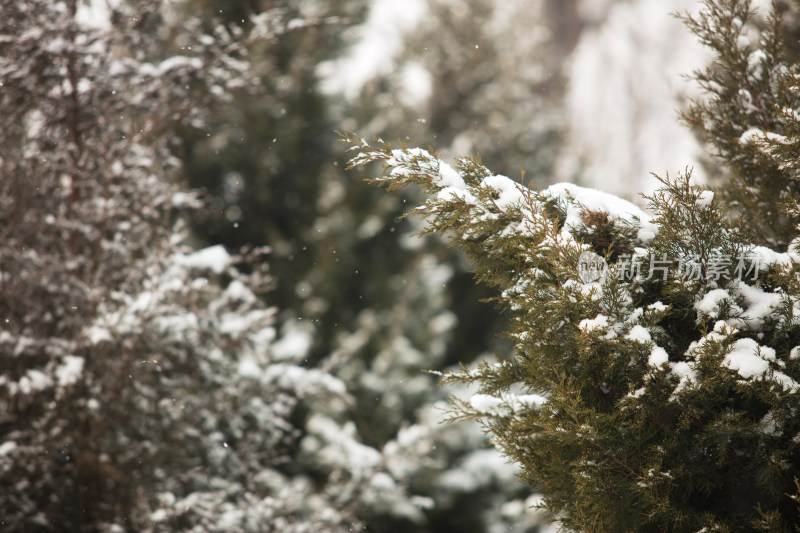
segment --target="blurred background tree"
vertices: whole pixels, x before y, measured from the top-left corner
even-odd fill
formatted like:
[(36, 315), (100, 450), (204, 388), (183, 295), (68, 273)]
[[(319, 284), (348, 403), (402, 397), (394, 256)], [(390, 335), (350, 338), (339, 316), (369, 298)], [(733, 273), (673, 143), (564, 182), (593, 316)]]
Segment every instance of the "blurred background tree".
[[(272, 299), (287, 312), (283, 328), (305, 330), (311, 341), (305, 364), (325, 369), (344, 381), (356, 401), (349, 415), (362, 442), (381, 449), (406, 425), (419, 423), (423, 411), (449, 393), (436, 388), (436, 378), (421, 371), (469, 363), (490, 352), (507, 353), (509, 345), (497, 336), (502, 318), (490, 303), (480, 303), (490, 292), (475, 286), (465, 261), (436, 239), (409, 239), (420, 228), (417, 220), (400, 219), (405, 203), (420, 194), (410, 190), (405, 198), (381, 196), (355, 176), (341, 173), (346, 157), (333, 130), (350, 128), (365, 135), (435, 144), (451, 155), (476, 150), (516, 177), (526, 168), (528, 183), (546, 184), (558, 157), (563, 44), (555, 41), (559, 28), (546, 25), (553, 2), (419, 1), (397, 1), (278, 2), (286, 18), (316, 18), (321, 23), (284, 34), (250, 53), (264, 87), (263, 94), (238, 98), (220, 115), (219, 126), (204, 134), (186, 135), (185, 175), (191, 185), (207, 191), (210, 210), (194, 221), (195, 234), (207, 242), (220, 242), (233, 249), (244, 244), (269, 243), (274, 250), (269, 265), (278, 282)], [(501, 488), (490, 481), (447, 486), (456, 496), (443, 496), (440, 485), (450, 483), (433, 467), (415, 483), (418, 493), (435, 497), (425, 522), (415, 525), (421, 531), (483, 531), (490, 526), (483, 516), (503, 502), (525, 494), (515, 482)], [(453, 466), (466, 459), (474, 448), (451, 445), (444, 462)], [(253, 5), (205, 4), (233, 19)], [(386, 531), (407, 529), (408, 524), (383, 517), (377, 523)]]

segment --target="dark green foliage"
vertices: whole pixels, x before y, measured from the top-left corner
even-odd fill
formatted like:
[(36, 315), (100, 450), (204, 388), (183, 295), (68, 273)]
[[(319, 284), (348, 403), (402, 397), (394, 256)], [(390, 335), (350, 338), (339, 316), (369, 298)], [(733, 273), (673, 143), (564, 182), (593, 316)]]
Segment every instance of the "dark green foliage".
[[(454, 400), (452, 417), (481, 420), (496, 446), (521, 467), (524, 480), (544, 495), (545, 506), (571, 531), (790, 531), (800, 526), (796, 481), (800, 466), (800, 255), (790, 208), (777, 208), (775, 200), (794, 198), (796, 182), (791, 174), (797, 135), (783, 118), (782, 139), (758, 141), (759, 149), (738, 140), (760, 112), (734, 97), (747, 59), (738, 52), (734, 19), (748, 20), (749, 8), (742, 2), (709, 2), (694, 28), (712, 44), (725, 49), (713, 86), (719, 97), (692, 110), (698, 121), (729, 130), (706, 129), (732, 173), (730, 188), (717, 191), (722, 200), (692, 183), (690, 171), (662, 179), (662, 188), (648, 198), (652, 218), (622, 200), (562, 183), (539, 192), (495, 174), (473, 159), (459, 159), (454, 169), (429, 150), (395, 149), (381, 141), (374, 148), (355, 135), (344, 135), (352, 153), (351, 167), (380, 161), (386, 172), (374, 181), (393, 189), (417, 184), (433, 197), (412, 211), (428, 219), (425, 231), (442, 234), (473, 263), (478, 279), (499, 289), (498, 302), (509, 312), (515, 357), (445, 375), (444, 383), (472, 383), (480, 388), (471, 400)], [(759, 85), (776, 103), (762, 109), (770, 118), (798, 97), (796, 84), (786, 82), (785, 73), (773, 84)], [(745, 209), (738, 223), (722, 207), (750, 186), (760, 201)], [(587, 279), (579, 267), (598, 253), (609, 263), (605, 276)], [(767, 241), (788, 252), (777, 252), (759, 245)], [(767, 57), (778, 44), (767, 38)]]

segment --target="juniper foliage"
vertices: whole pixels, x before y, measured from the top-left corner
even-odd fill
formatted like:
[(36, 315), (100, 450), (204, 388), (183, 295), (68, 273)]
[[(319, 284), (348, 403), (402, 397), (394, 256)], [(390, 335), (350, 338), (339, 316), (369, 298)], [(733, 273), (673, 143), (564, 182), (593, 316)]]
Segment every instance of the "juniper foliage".
[[(425, 233), (441, 233), (474, 264), (477, 279), (496, 288), (498, 304), (508, 313), (516, 355), (473, 370), (464, 369), (444, 375), (444, 384), (470, 383), (479, 391), (469, 400), (453, 400), (452, 418), (479, 419), (498, 448), (521, 467), (523, 480), (544, 495), (544, 506), (570, 531), (789, 531), (800, 526), (797, 478), (800, 454), (800, 241), (790, 201), (776, 206), (777, 198), (793, 198), (796, 181), (790, 176), (797, 136), (788, 118), (798, 95), (793, 66), (786, 66), (773, 86), (775, 104), (757, 111), (736, 98), (696, 103), (692, 115), (733, 130), (724, 134), (707, 129), (731, 173), (730, 189), (719, 188), (719, 196), (694, 184), (689, 170), (660, 179), (662, 187), (647, 199), (652, 216), (620, 198), (569, 184), (557, 184), (541, 191), (492, 172), (474, 158), (460, 158), (452, 168), (431, 150), (398, 148), (380, 140), (373, 146), (354, 134), (343, 135), (353, 154), (350, 166), (382, 163), (385, 172), (373, 181), (392, 189), (418, 185), (431, 197), (412, 212), (427, 218)], [(691, 27), (718, 47), (736, 45), (735, 20), (747, 20), (751, 12), (746, 1), (709, 2)], [(761, 111), (782, 127), (780, 137), (756, 133), (753, 142), (738, 142)], [(753, 188), (760, 201), (740, 218), (726, 209), (733, 197)], [(712, 85), (717, 94), (739, 94), (729, 87), (741, 81), (730, 68), (720, 68)], [(586, 260), (607, 264), (606, 270), (586, 272)], [(776, 37), (764, 39), (765, 58), (777, 44)]]

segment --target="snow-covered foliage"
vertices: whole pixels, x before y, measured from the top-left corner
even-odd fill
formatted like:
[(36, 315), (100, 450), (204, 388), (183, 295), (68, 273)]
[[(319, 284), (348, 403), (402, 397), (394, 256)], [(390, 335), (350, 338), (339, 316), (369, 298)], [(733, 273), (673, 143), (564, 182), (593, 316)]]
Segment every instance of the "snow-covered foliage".
[[(322, 93), (316, 76), (326, 68), (337, 76), (352, 73), (356, 83), (360, 74), (351, 69), (375, 66), (359, 54), (377, 52), (368, 35), (386, 35), (382, 45), (394, 43), (396, 32), (411, 27), (416, 10), (385, 1), (366, 11), (367, 1), (278, 1), (292, 13), (316, 5), (315, 16), (341, 18), (348, 22), (283, 35), (268, 47), (254, 49), (251, 58), (264, 86), (264, 94), (231, 102), (209, 137), (192, 138), (186, 173), (190, 181), (214, 194), (207, 219), (196, 218), (196, 233), (234, 248), (246, 243), (263, 243), (271, 245), (270, 270), (278, 281), (270, 301), (279, 308), (277, 321), (284, 323), (300, 318), (315, 329), (305, 365), (324, 370), (341, 380), (354, 400), (352, 410), (333, 418), (357, 441), (381, 453), (407, 428), (422, 426), (434, 436), (424, 441), (433, 460), (422, 458), (409, 479), (394, 477), (398, 493), (430, 498), (433, 505), (418, 507), (413, 519), (389, 506), (360, 505), (368, 527), (437, 531), (449, 527), (464, 530), (501, 530), (525, 522), (510, 511), (528, 513), (523, 503), (530, 493), (510, 477), (501, 460), (483, 462), (503, 470), (496, 475), (457, 474), (473, 452), (488, 445), (470, 424), (437, 429), (429, 406), (443, 403), (448, 395), (425, 370), (442, 370), (459, 362), (468, 364), (487, 350), (509, 351), (493, 337), (499, 317), (490, 305), (477, 303), (485, 293), (476, 290), (464, 260), (436, 239), (415, 240), (416, 221), (399, 219), (407, 198), (387, 197), (341, 171), (342, 152), (329, 132), (345, 123), (365, 121), (380, 129), (402, 132), (409, 121), (426, 130), (432, 123), (421, 114), (424, 104), (409, 108), (404, 83), (371, 81), (354, 103), (337, 93)], [(462, 50), (449, 50), (463, 65), (476, 58), (474, 44), (443, 11), (435, 19), (448, 23), (436, 48), (458, 39)], [(434, 84), (449, 110), (460, 97), (443, 83)], [(481, 41), (481, 63), (492, 72), (495, 53), (488, 53), (486, 41)], [(395, 32), (357, 28), (362, 17), (368, 27), (381, 20)], [(454, 72), (470, 78), (470, 68), (450, 65), (445, 78)], [(399, 66), (411, 61), (407, 48), (413, 40), (395, 57)], [(491, 88), (478, 84), (470, 96), (488, 93)], [(438, 482), (442, 479), (472, 479), (464, 484)], [(490, 29), (493, 37), (501, 37), (499, 22)], [(489, 99), (481, 105), (482, 113), (491, 112)], [(480, 133), (480, 113), (472, 130)], [(404, 13), (391, 20), (394, 8)], [(523, 527), (535, 530), (535, 519)], [(342, 46), (354, 38), (354, 48)], [(513, 64), (504, 64), (511, 76)], [(349, 51), (358, 52), (351, 63)], [(446, 124), (435, 128), (456, 130)], [(497, 452), (481, 450), (484, 457)], [(514, 40), (505, 40), (506, 51)], [(362, 37), (372, 44), (361, 46)], [(520, 124), (527, 120), (515, 113)], [(218, 5), (227, 14), (224, 1)], [(460, 19), (470, 18), (461, 10)]]
[(722, 203), (739, 212), (743, 221), (769, 219), (771, 224), (749, 224), (758, 243), (784, 250), (795, 236), (800, 214), (792, 207), (800, 194), (800, 176), (797, 165), (798, 155), (797, 134), (800, 129), (797, 110), (800, 105), (798, 94), (798, 53), (794, 46), (800, 26), (796, 18), (796, 9), (790, 9), (783, 15), (782, 9), (770, 10), (760, 2), (762, 9), (759, 13), (749, 1), (709, 6), (687, 21), (698, 37), (715, 53), (715, 61), (695, 75), (705, 94), (686, 111), (685, 118), (708, 148), (713, 158), (707, 166), (721, 186), (717, 196)]
[[(341, 173), (330, 131), (339, 126), (395, 136), (409, 124), (451, 152), (477, 150), (512, 171), (525, 165), (541, 183), (556, 158), (563, 51), (554, 52), (553, 12), (578, 2), (459, 0), (400, 2), (356, 0), (277, 0), (262, 14), (241, 3), (212, 0), (0, 0), (0, 218), (0, 479), (0, 530), (153, 531), (544, 531), (546, 509), (563, 509), (517, 481), (517, 468), (497, 453), (474, 424), (441, 425), (448, 391), (437, 389), (434, 371), (466, 363), (446, 379), (462, 381), (452, 415), (516, 423), (552, 409), (559, 397), (546, 387), (530, 387), (506, 361), (474, 363), (494, 328), (488, 308), (465, 304), (476, 298), (459, 255), (445, 252), (435, 239), (412, 239), (417, 222), (396, 220), (408, 198), (378, 198)], [(758, 393), (765, 402), (797, 390), (796, 293), (786, 277), (797, 261), (792, 251), (743, 246), (751, 254), (742, 265), (724, 263), (725, 238), (697, 251), (693, 241), (663, 231), (669, 225), (619, 198), (570, 184), (558, 184), (536, 194), (469, 161), (452, 168), (427, 152), (386, 149), (392, 180), (430, 179), (431, 203), (478, 222), (456, 226), (463, 244), (483, 246), (478, 265), (518, 260), (499, 285), (513, 315), (552, 291), (553, 276), (571, 276), (557, 289), (570, 304), (569, 313), (526, 317), (546, 322), (553, 343), (566, 330), (584, 351), (569, 360), (599, 372), (587, 355), (622, 342), (635, 373), (626, 390), (616, 373), (596, 386), (604, 396), (647, 401), (661, 384), (674, 404), (709, 384), (703, 363), (713, 351), (726, 384)], [(674, 319), (675, 294), (653, 294), (663, 249), (688, 251), (676, 267), (705, 274), (714, 282), (680, 304), (697, 321)], [(794, 135), (790, 126), (780, 130), (749, 125), (736, 140), (777, 159)], [(685, 199), (706, 229), (714, 227), (718, 194), (693, 189)], [(759, 412), (758, 430), (786, 445), (788, 409)], [(578, 250), (608, 268), (589, 282), (569, 269)], [(505, 250), (521, 236), (529, 244), (541, 237), (543, 253), (560, 253), (557, 259)], [(591, 468), (606, 468), (601, 455), (560, 462), (564, 467), (586, 459), (578, 477), (596, 481)], [(614, 284), (614, 275), (637, 264), (654, 279)], [(513, 337), (518, 346), (539, 346), (523, 319)], [(663, 318), (691, 337), (670, 345)], [(183, 176), (206, 191), (186, 192), (173, 185)], [(567, 434), (595, 445), (604, 443), (582, 430)], [(596, 17), (615, 8), (611, 2), (595, 2)], [(749, 275), (735, 284), (723, 276), (738, 270)], [(761, 56), (753, 53), (747, 67), (756, 74)], [(498, 388), (484, 386), (487, 375), (503, 382)], [(778, 166), (794, 173), (791, 156)]]
[[(1, 92), (0, 165), (2, 204), (2, 309), (0, 394), (3, 488), (0, 493), (4, 530), (94, 529), (126, 523), (136, 529), (150, 523), (141, 515), (156, 473), (150, 460), (160, 452), (151, 432), (168, 428), (157, 415), (157, 404), (169, 396), (164, 389), (151, 386), (149, 376), (175, 367), (166, 344), (143, 347), (126, 329), (100, 327), (97, 318), (115, 311), (121, 296), (143, 292), (134, 306), (153, 313), (144, 285), (151, 282), (152, 271), (173, 250), (171, 221), (175, 203), (192, 203), (191, 195), (176, 195), (167, 180), (176, 163), (170, 132), (178, 122), (199, 126), (215, 94), (246, 85), (246, 65), (238, 60), (239, 49), (229, 29), (217, 26), (214, 35), (197, 34), (174, 54), (152, 32), (172, 6), (168, 3), (2, 1), (0, 77)], [(173, 332), (197, 320), (193, 316), (161, 317), (150, 326)]]
[[(429, 521), (425, 513), (472, 492), (505, 485), (496, 498), (496, 505), (509, 503), (508, 489), (516, 487), (515, 470), (491, 450), (478, 450), (483, 440), (479, 432), (438, 425), (440, 417), (432, 407), (417, 413), (417, 422), (403, 427), (379, 448), (367, 444), (353, 414), (360, 408), (345, 382), (323, 369), (306, 365), (313, 329), (296, 320), (277, 328), (273, 309), (265, 307), (258, 295), (269, 278), (254, 275), (244, 276), (233, 267), (247, 258), (230, 258), (219, 246), (187, 254), (175, 253), (156, 268), (140, 294), (121, 295), (89, 328), (104, 353), (158, 354), (154, 358), (128, 361), (128, 401), (111, 405), (95, 402), (92, 413), (96, 420), (121, 420), (123, 424), (105, 424), (120, 433), (109, 441), (132, 439), (124, 450), (104, 450), (113, 468), (120, 457), (131, 456), (150, 477), (149, 492), (137, 510), (148, 527), (158, 531), (199, 531), (264, 530), (286, 532), (345, 531), (365, 527), (376, 519), (424, 527)], [(528, 519), (533, 526), (542, 520), (520, 502), (500, 517), (483, 517), (492, 524)], [(449, 464), (449, 456), (462, 455), (460, 464)], [(362, 379), (378, 380), (374, 372), (365, 372)], [(128, 434), (131, 424), (136, 428), (136, 440)], [(388, 387), (379, 394), (392, 395)]]
[[(454, 398), (452, 417), (481, 419), (499, 450), (522, 467), (523, 479), (543, 494), (544, 506), (571, 531), (667, 530), (690, 531), (736, 528), (744, 523), (782, 529), (799, 523), (795, 474), (800, 466), (800, 431), (796, 415), (800, 395), (800, 372), (794, 347), (800, 340), (800, 250), (796, 245), (784, 254), (749, 242), (741, 225), (732, 225), (710, 192), (693, 184), (690, 173), (659, 179), (661, 187), (647, 198), (652, 215), (608, 193), (560, 183), (539, 191), (493, 173), (475, 159), (460, 158), (453, 167), (433, 152), (415, 148), (395, 149), (379, 139), (375, 148), (354, 134), (343, 136), (353, 154), (350, 166), (383, 163), (383, 175), (373, 180), (391, 189), (417, 184), (431, 197), (413, 211), (427, 218), (426, 232), (443, 234), (474, 263), (478, 279), (499, 289), (498, 301), (510, 314), (516, 356), (445, 374), (444, 383), (471, 383), (478, 388), (471, 398)], [(603, 263), (602, 274), (587, 280), (585, 262)], [(717, 18), (737, 5), (708, 3)], [(746, 221), (769, 226), (770, 218)]]
[[(302, 13), (288, 9), (254, 15), (241, 27), (190, 13), (195, 4), (186, 1), (137, 3), (62, 1), (3, 2), (0, 41), (1, 120), (0, 165), (3, 210), (0, 405), (0, 530), (170, 531), (345, 531), (384, 526), (417, 531), (481, 528), (488, 531), (535, 530), (544, 519), (511, 467), (491, 448), (475, 425), (440, 426), (445, 394), (422, 369), (444, 367), (456, 322), (445, 287), (456, 277), (453, 267), (429, 251), (412, 254), (413, 270), (390, 278), (385, 305), (351, 311), (340, 306), (321, 289), (334, 273), (333, 260), (296, 281), (297, 308), (275, 308), (275, 277), (266, 273), (264, 249), (232, 254), (219, 244), (191, 251), (182, 225), (190, 212), (206, 213), (205, 197), (170, 185), (180, 170), (181, 140), (195, 136), (209, 139), (212, 154), (223, 137), (210, 129), (238, 98), (263, 89), (263, 64), (253, 67), (253, 52), (335, 21), (305, 3), (310, 19), (291, 18)], [(330, 183), (319, 193), (322, 216), (309, 230), (325, 239), (346, 234), (357, 243), (393, 232), (375, 217), (345, 221), (334, 208), (341, 200)], [(325, 306), (331, 303), (346, 328), (323, 330)], [(278, 103), (296, 90), (275, 76)], [(232, 196), (242, 192), (234, 174), (225, 182)], [(279, 239), (280, 255), (286, 257), (285, 241)], [(333, 290), (345, 294), (346, 285), (334, 284)]]

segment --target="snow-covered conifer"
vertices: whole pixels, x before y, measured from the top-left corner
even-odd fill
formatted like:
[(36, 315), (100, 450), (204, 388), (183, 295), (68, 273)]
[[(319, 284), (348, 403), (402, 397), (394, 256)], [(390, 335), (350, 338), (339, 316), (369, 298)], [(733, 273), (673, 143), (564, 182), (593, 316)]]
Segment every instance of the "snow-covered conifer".
[[(0, 312), (0, 469), (4, 482), (0, 494), (3, 530), (147, 530), (156, 520), (158, 486), (167, 491), (181, 478), (179, 494), (186, 494), (192, 482), (207, 484), (210, 460), (202, 424), (214, 429), (212, 396), (229, 412), (215, 414), (235, 426), (232, 435), (238, 439), (254, 413), (264, 417), (254, 404), (230, 416), (230, 385), (216, 374), (217, 366), (235, 364), (225, 358), (258, 331), (266, 343), (270, 314), (252, 293), (260, 291), (257, 262), (248, 278), (231, 271), (229, 254), (220, 247), (187, 257), (180, 249), (179, 213), (198, 201), (169, 183), (177, 166), (175, 129), (180, 126), (201, 127), (213, 103), (253, 86), (243, 57), (245, 41), (269, 38), (273, 17), (253, 17), (250, 34), (222, 23), (202, 29), (193, 18), (183, 19), (180, 47), (172, 48), (167, 38), (177, 22), (174, 2), (2, 1), (0, 28), (0, 122), (0, 185), (2, 216)], [(276, 446), (264, 460), (282, 456), (278, 441), (293, 430), (273, 416), (259, 438)], [(195, 268), (211, 269), (212, 277), (188, 275)], [(173, 466), (191, 465), (177, 475)]]
[[(659, 179), (662, 187), (646, 198), (650, 213), (612, 195), (566, 183), (538, 190), (487, 170), (477, 159), (462, 158), (452, 167), (431, 151), (392, 147), (381, 140), (374, 148), (355, 135), (345, 137), (355, 155), (350, 164), (383, 163), (385, 171), (376, 181), (392, 189), (417, 184), (432, 197), (414, 210), (428, 219), (426, 232), (442, 234), (469, 257), (480, 280), (498, 289), (497, 301), (509, 312), (516, 355), (445, 375), (445, 383), (469, 383), (478, 388), (476, 396), (454, 400), (453, 417), (481, 419), (496, 446), (522, 468), (522, 479), (544, 495), (543, 505), (570, 531), (662, 531), (735, 530), (786, 531), (799, 525), (797, 472), (800, 467), (800, 428), (796, 414), (800, 404), (800, 252), (793, 206), (779, 200), (793, 197), (793, 148), (798, 140), (788, 117), (795, 104), (759, 109), (746, 102), (715, 99), (696, 106), (693, 117), (709, 117), (707, 129), (714, 136), (714, 125), (739, 132), (733, 136), (719, 135), (719, 154), (732, 171), (731, 191), (741, 190), (742, 169), (762, 168), (768, 158), (774, 174), (754, 173), (748, 185), (763, 209), (738, 218), (715, 195), (693, 183), (690, 170)], [(735, 30), (748, 19), (748, 2), (709, 0), (691, 26), (704, 38), (733, 50), (742, 45)], [(797, 100), (793, 63), (776, 70), (775, 99), (788, 104)], [(783, 125), (779, 137), (759, 133), (739, 143), (753, 116), (763, 112)], [(739, 78), (723, 57), (712, 87), (716, 94), (739, 94)], [(778, 38), (766, 38), (762, 57), (768, 57)], [(713, 120), (719, 109), (727, 109), (726, 122)], [(776, 227), (770, 213), (784, 213)]]
[[(370, 68), (369, 57), (350, 61), (353, 50), (366, 50), (391, 62), (385, 49), (396, 37), (388, 32), (407, 28), (415, 11), (411, 2), (339, 0), (332, 2), (284, 1), (272, 3), (295, 15), (316, 4), (315, 17), (332, 22), (281, 35), (266, 46), (253, 47), (249, 57), (264, 87), (258, 95), (236, 99), (218, 115), (220, 127), (188, 138), (185, 172), (191, 184), (208, 189), (214, 209), (195, 218), (195, 233), (235, 248), (246, 242), (271, 245), (270, 269), (279, 281), (269, 300), (279, 307), (278, 324), (302, 321), (313, 328), (312, 344), (303, 364), (326, 371), (343, 381), (355, 403), (333, 419), (353, 440), (394, 458), (398, 465), (381, 472), (391, 477), (395, 488), (362, 495), (348, 505), (371, 527), (436, 531), (445, 527), (500, 530), (527, 515), (533, 527), (540, 514), (526, 510), (527, 491), (513, 480), (513, 469), (496, 459), (472, 426), (436, 427), (436, 408), (448, 395), (424, 369), (442, 369), (460, 360), (470, 363), (496, 342), (497, 314), (479, 299), (489, 294), (475, 288), (463, 259), (435, 239), (415, 240), (416, 221), (399, 219), (408, 198), (388, 197), (341, 171), (342, 151), (331, 131), (345, 123), (366, 121), (383, 131), (403, 132), (408, 124), (422, 125), (425, 104), (411, 105), (403, 95), (407, 87), (392, 73), (380, 72), (389, 79), (373, 82), (353, 101), (327, 89), (325, 70), (351, 83)], [(472, 61), (477, 58), (490, 77), (497, 69), (513, 80), (515, 100), (536, 106), (541, 101), (526, 99), (542, 72), (533, 66), (522, 73), (510, 56), (501, 68), (492, 62), (501, 49), (510, 54), (515, 40), (503, 34), (503, 24), (524, 10), (523, 2), (516, 2), (506, 10), (499, 8), (477, 51), (452, 20), (435, 33), (436, 21), (446, 21), (449, 11), (442, 2), (435, 16), (426, 21), (426, 38), (438, 38), (435, 48), (444, 50), (452, 39), (464, 39), (465, 56), (452, 49), (453, 65), (407, 65), (414, 39), (402, 43), (399, 70), (424, 76), (426, 68), (446, 79), (455, 73), (469, 79)], [(299, 463), (325, 479), (349, 477), (347, 465), (322, 467), (331, 448), (321, 442), (316, 418)], [(489, 113), (498, 89), (471, 80), (464, 96), (447, 91), (447, 83), (437, 83), (438, 101), (450, 110), (456, 100), (476, 100), (474, 116)], [(520, 20), (515, 31), (527, 39), (516, 57), (539, 58), (532, 50), (542, 35)], [(435, 126), (450, 138), (465, 122), (459, 119)], [(504, 113), (518, 119), (517, 127), (527, 130), (533, 125), (509, 108)], [(216, 2), (224, 16), (232, 16), (229, 2)], [(376, 32), (374, 18), (381, 16), (388, 27)], [(404, 492), (425, 505), (408, 505)], [(410, 435), (426, 435), (410, 446)], [(495, 122), (498, 134), (507, 132), (500, 122)], [(303, 428), (306, 419), (295, 420)]]
[[(322, 27), (331, 20), (298, 18), (305, 13), (285, 10), (252, 16), (241, 26), (189, 13), (192, 2), (34, 1), (2, 1), (0, 166), (2, 201), (0, 367), (0, 529), (12, 531), (219, 531), (342, 532), (380, 524), (417, 531), (522, 524), (534, 529), (542, 514), (526, 509), (526, 494), (514, 478), (514, 470), (489, 449), (475, 428), (440, 427), (436, 410), (424, 407), (442, 397), (421, 369), (445, 359), (447, 336), (455, 324), (443, 292), (454, 271), (428, 252), (414, 259), (422, 283), (409, 288), (400, 275), (393, 277), (391, 310), (381, 314), (358, 308), (356, 328), (338, 335), (333, 348), (322, 357), (312, 349), (321, 327), (310, 320), (324, 301), (304, 294), (325, 272), (285, 290), (299, 293), (300, 309), (273, 308), (275, 275), (267, 272), (261, 248), (234, 254), (217, 244), (193, 252), (182, 224), (190, 213), (208, 211), (201, 195), (178, 190), (179, 157), (200, 144), (180, 144), (196, 135), (214, 141), (223, 103), (257, 88), (261, 71), (248, 60), (250, 53), (289, 35), (314, 45), (313, 36), (300, 36), (297, 29)], [(390, 230), (373, 220), (356, 220), (355, 243)], [(319, 202), (333, 204), (342, 200), (326, 189)], [(268, 101), (276, 114), (287, 88)], [(390, 325), (415, 325), (414, 335)]]

